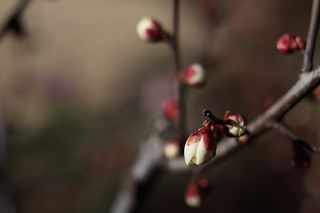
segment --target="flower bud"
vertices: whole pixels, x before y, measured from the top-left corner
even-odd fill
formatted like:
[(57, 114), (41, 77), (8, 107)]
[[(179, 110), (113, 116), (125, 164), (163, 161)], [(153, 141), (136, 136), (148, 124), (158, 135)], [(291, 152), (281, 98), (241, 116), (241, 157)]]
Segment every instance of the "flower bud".
[(305, 40), (299, 37), (296, 37), (295, 40), (296, 44), (298, 49), (303, 50), (305, 49), (305, 44), (306, 46)]
[(284, 54), (294, 52), (292, 51), (299, 50), (303, 50), (305, 46), (305, 42), (302, 38), (289, 34), (283, 34), (278, 40), (276, 46), (279, 51)]
[(247, 144), (249, 142), (250, 138), (250, 136), (248, 132), (245, 133), (241, 136), (236, 139), (237, 143), (241, 145)]
[(162, 105), (162, 110), (165, 117), (167, 119), (170, 121), (177, 121), (179, 118), (179, 107), (178, 100), (173, 98), (172, 98), (165, 100)]
[(201, 204), (201, 196), (199, 186), (194, 182), (193, 182), (188, 185), (188, 186), (185, 193), (185, 201), (188, 206), (193, 207), (199, 207)]
[(211, 128), (206, 127), (202, 127), (197, 130), (191, 133), (186, 142), (184, 149), (184, 155), (186, 164), (190, 166), (206, 164), (209, 161), (215, 156), (216, 152), (216, 139), (214, 136), (213, 130), (211, 130)]
[(181, 79), (184, 83), (192, 87), (199, 87), (205, 84), (205, 71), (202, 65), (195, 63), (194, 63), (182, 72)]
[(202, 191), (204, 191), (208, 190), (210, 186), (209, 181), (206, 177), (200, 177), (199, 179), (198, 177), (197, 183), (199, 187)]
[(167, 159), (171, 159), (176, 158), (179, 154), (180, 149), (179, 144), (179, 142), (175, 140), (170, 140), (172, 141), (167, 141), (164, 145), (164, 154)]
[(163, 38), (163, 31), (161, 26), (155, 19), (147, 17), (141, 19), (137, 25), (137, 32), (140, 38), (145, 41), (150, 42), (157, 42), (162, 40)]
[(226, 128), (224, 128), (226, 135), (230, 136), (231, 137), (239, 137), (243, 135), (246, 131), (247, 123), (246, 118), (237, 113), (232, 113), (228, 111), (225, 113), (224, 122), (225, 122), (224, 127)]
[(305, 168), (309, 166), (311, 162), (311, 159), (309, 151), (302, 145), (296, 142), (293, 142), (292, 144), (293, 152), (293, 156), (291, 162), (292, 166), (296, 167), (297, 168)]

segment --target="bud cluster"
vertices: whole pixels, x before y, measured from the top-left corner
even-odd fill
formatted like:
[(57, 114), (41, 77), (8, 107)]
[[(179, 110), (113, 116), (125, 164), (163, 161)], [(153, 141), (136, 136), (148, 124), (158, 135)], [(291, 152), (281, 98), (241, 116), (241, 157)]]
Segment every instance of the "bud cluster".
[(298, 50), (304, 50), (305, 46), (305, 41), (301, 38), (297, 36), (290, 34), (287, 33), (279, 37), (279, 38), (277, 41), (277, 42), (276, 46), (280, 53), (286, 54), (291, 53)]
[(204, 121), (201, 128), (198, 129), (190, 134), (185, 144), (184, 151), (185, 162), (189, 166), (198, 166), (206, 163), (210, 161), (216, 154), (217, 142), (222, 138), (224, 134), (230, 137), (235, 137), (239, 139), (242, 135), (247, 137), (241, 139), (243, 143), (248, 141), (250, 137), (246, 129), (247, 125), (247, 121), (244, 117), (237, 113), (232, 113), (227, 111), (223, 119), (216, 118), (209, 110), (204, 110), (203, 114), (210, 119)]

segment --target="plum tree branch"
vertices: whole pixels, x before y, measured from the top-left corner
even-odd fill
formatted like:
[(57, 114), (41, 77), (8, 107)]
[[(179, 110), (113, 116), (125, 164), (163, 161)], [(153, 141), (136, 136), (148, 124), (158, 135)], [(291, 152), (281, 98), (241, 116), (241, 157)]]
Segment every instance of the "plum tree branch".
[[(320, 67), (309, 73), (304, 73), (300, 74), (298, 81), (293, 85), (289, 91), (276, 102), (267, 110), (248, 125), (248, 130), (250, 134), (251, 139), (255, 139), (262, 134), (271, 129), (271, 124), (280, 120), (295, 106), (305, 97), (315, 89), (320, 83)], [(229, 138), (224, 140), (219, 143), (216, 157), (208, 164), (203, 167), (207, 168), (218, 162), (227, 158), (235, 152), (246, 146), (240, 145), (237, 143), (235, 139)], [(166, 167), (170, 172), (182, 172), (191, 170), (186, 166), (183, 157), (175, 160), (169, 161), (167, 162)]]

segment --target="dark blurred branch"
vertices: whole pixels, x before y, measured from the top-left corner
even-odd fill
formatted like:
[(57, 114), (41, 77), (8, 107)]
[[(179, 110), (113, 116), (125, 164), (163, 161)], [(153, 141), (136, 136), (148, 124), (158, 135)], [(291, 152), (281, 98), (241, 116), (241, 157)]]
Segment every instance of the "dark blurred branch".
[(9, 14), (9, 15), (3, 26), (1, 26), (0, 31), (0, 40), (10, 31), (14, 32), (15, 35), (21, 37), (25, 36), (26, 32), (22, 22), (22, 17), (23, 13), (30, 2), (30, 0), (19, 0), (19, 1), (17, 5), (11, 14)]
[(180, 114), (179, 118), (178, 127), (179, 135), (181, 143), (185, 138), (187, 133), (186, 120), (186, 86), (179, 81), (179, 73), (181, 70), (181, 64), (180, 47), (179, 40), (180, 18), (180, 0), (172, 0), (173, 4), (172, 25), (173, 30), (172, 35), (172, 42), (171, 46), (173, 54), (174, 61), (175, 67), (175, 72), (177, 79), (178, 88), (177, 89), (177, 96), (179, 104), (179, 110)]
[(302, 70), (304, 72), (308, 72), (312, 70), (313, 68), (313, 59), (316, 41), (317, 36), (318, 32), (320, 18), (319, 14), (320, 6), (320, 0), (313, 0), (311, 15), (308, 33), (307, 38), (306, 47), (304, 53), (303, 63)]
[[(305, 97), (313, 91), (320, 83), (320, 66), (316, 70), (307, 73), (303, 73), (299, 76), (299, 80), (292, 86), (290, 90), (269, 108), (269, 109), (259, 116), (252, 122), (248, 126), (248, 130), (250, 134), (251, 139), (255, 139), (262, 134), (271, 129), (271, 124), (280, 120), (295, 106)], [(207, 165), (204, 167), (209, 167), (214, 164), (229, 157), (235, 152), (246, 146), (244, 145), (239, 145), (235, 140), (230, 138), (224, 140), (219, 143), (216, 157)], [(172, 172), (179, 172), (190, 171), (190, 168), (186, 166), (183, 158), (181, 158), (176, 160), (170, 161), (166, 164), (168, 170)]]
[(161, 136), (164, 131), (169, 127), (167, 122), (162, 120), (158, 120), (156, 124), (157, 128), (155, 132), (151, 134), (145, 143), (141, 148), (140, 153), (137, 159), (133, 165), (128, 177), (119, 192), (111, 208), (111, 213), (122, 213), (137, 212), (143, 201), (147, 192), (151, 188), (150, 186), (155, 183), (157, 178), (159, 175), (162, 161), (163, 139)]

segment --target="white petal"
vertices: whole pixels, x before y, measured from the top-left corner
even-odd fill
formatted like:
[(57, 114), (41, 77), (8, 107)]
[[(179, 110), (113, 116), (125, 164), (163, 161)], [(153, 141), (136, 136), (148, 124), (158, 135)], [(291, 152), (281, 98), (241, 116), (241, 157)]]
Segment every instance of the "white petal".
[(185, 163), (188, 165), (193, 165), (195, 164), (195, 160), (197, 149), (199, 142), (195, 143), (188, 145), (186, 142), (184, 149), (184, 153)]
[(203, 142), (203, 137), (202, 137), (197, 148), (196, 161), (196, 165), (200, 165), (205, 163), (209, 161), (213, 156), (213, 150), (207, 150), (205, 147), (204, 140)]
[(186, 200), (187, 205), (191, 207), (199, 207), (201, 204), (201, 200), (200, 196), (189, 196), (191, 197), (187, 197)]

